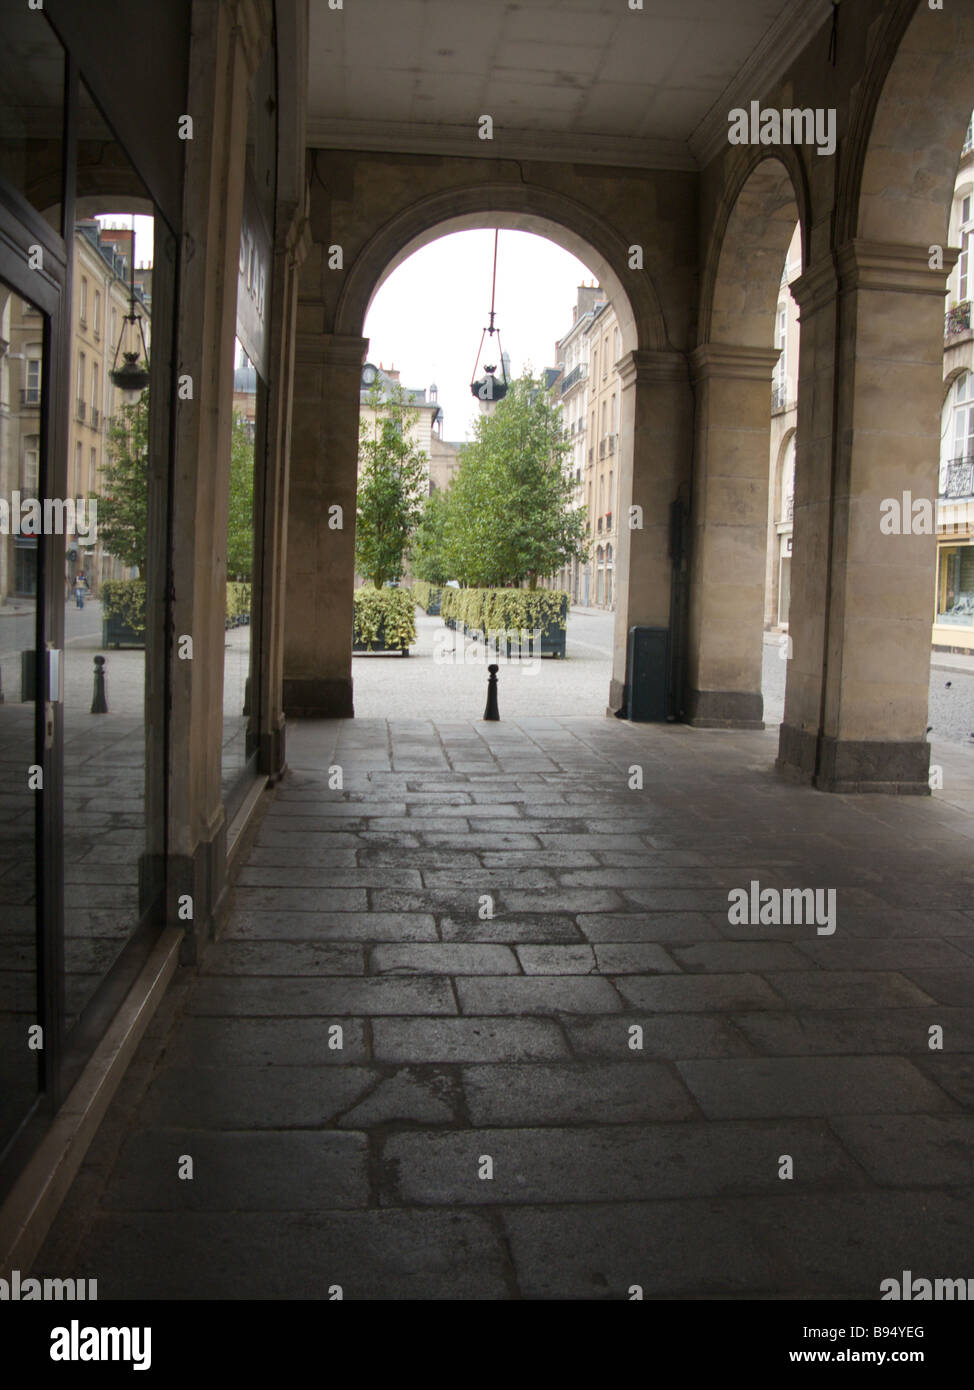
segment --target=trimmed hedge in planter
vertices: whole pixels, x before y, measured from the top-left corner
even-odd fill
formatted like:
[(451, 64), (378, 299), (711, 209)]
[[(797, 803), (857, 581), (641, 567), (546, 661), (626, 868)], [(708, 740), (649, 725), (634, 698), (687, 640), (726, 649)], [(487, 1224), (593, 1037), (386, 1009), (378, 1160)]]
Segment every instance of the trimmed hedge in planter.
[(102, 647), (134, 646), (145, 647), (145, 622), (146, 588), (145, 581), (141, 579), (128, 580), (110, 580), (103, 582), (101, 589), (103, 621), (102, 626)]
[(226, 608), (225, 625), (227, 629), (249, 625), (251, 618), (251, 584), (247, 582), (228, 581), (226, 587)]
[(443, 590), (441, 586), (434, 586), (424, 581), (416, 580), (413, 584), (412, 591), (415, 602), (430, 615), (439, 615), (441, 611), (441, 598)]
[[(507, 589), (471, 589), (459, 590), (448, 588), (443, 591), (441, 613), (447, 626), (463, 631), (474, 638), (494, 640), (510, 654), (512, 647), (517, 651), (522, 633), (540, 631), (540, 656), (566, 656), (566, 630), (569, 596), (565, 591)], [(529, 636), (523, 655), (535, 655), (533, 636)]]
[(415, 604), (411, 591), (403, 589), (378, 589), (368, 586), (354, 592), (353, 652), (374, 651), (399, 651), (408, 656), (408, 647), (416, 642)]

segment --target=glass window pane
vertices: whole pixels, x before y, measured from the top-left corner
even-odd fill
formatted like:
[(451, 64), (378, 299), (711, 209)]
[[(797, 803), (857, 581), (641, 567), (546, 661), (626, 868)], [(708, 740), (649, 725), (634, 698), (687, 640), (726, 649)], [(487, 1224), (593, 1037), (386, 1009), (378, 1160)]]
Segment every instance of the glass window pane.
[(30, 10), (24, 0), (0, 0), (0, 31), (3, 35), (0, 53), (0, 174), (59, 230), (62, 178), (65, 62), (63, 49), (50, 27), (43, 10)]
[[(11, 518), (0, 539), (0, 673), (3, 700), (0, 704), (0, 1031), (0, 1152), (4, 1149), (35, 1100), (38, 1089), (38, 1052), (29, 1047), (29, 1028), (38, 1022), (35, 904), (35, 792), (30, 785), (30, 767), (35, 763), (34, 704), (38, 538), (20, 535), (19, 518)], [(39, 464), (41, 357), (37, 341), (41, 319), (33, 307), (0, 282), (0, 335), (10, 346), (0, 358), (0, 496), (11, 506), (12, 494), (24, 485), (28, 496), (36, 497)]]

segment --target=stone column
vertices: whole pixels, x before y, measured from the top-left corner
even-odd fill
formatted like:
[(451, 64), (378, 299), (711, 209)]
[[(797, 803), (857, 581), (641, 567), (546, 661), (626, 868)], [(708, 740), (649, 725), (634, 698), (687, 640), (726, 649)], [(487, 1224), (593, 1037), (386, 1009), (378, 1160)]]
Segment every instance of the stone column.
[[(945, 278), (957, 253), (945, 253), (943, 269), (930, 270), (927, 247), (890, 245), (854, 240), (840, 249), (835, 261), (814, 269), (797, 281), (802, 320), (802, 385), (800, 393), (791, 623), (793, 644), (779, 744), (778, 769), (824, 790), (928, 793), (929, 746), (925, 738), (936, 560), (936, 485), (939, 463)], [(927, 523), (908, 506), (900, 527), (888, 535), (880, 528), (886, 499), (903, 511), (904, 492), (912, 502), (926, 502)]]
[(312, 718), (350, 717), (354, 714), (351, 670), (359, 409), (361, 370), (369, 341), (360, 337), (298, 333), (296, 342), (289, 499), (283, 697), (285, 715)]
[(691, 521), (691, 569), (687, 709), (687, 721), (696, 727), (763, 728), (762, 674), (772, 371), (779, 351), (708, 342), (692, 353), (691, 364), (696, 393), (696, 440)]
[(261, 724), (259, 732), (259, 768), (275, 781), (285, 770), (285, 719), (283, 707), (283, 664), (286, 603), (286, 567), (295, 332), (298, 273), (309, 243), (306, 207), (294, 211), (290, 217), (280, 209), (273, 282), (272, 323), (273, 362), (279, 364), (269, 396), (267, 480), (264, 497), (264, 554), (261, 568), (264, 627), (264, 660), (259, 671)]
[[(187, 930), (183, 961), (197, 961), (202, 941), (213, 935), (226, 908), (226, 820), (221, 787), (226, 551), (237, 289), (248, 111), (248, 83), (260, 57), (255, 27), (237, 22), (245, 12), (211, 0), (194, 0), (188, 107), (199, 130), (208, 134), (187, 142), (177, 319), (178, 376), (192, 382), (192, 398), (181, 398), (175, 406), (172, 523), (173, 620), (171, 666), (170, 764), (168, 818), (168, 920)], [(192, 920), (185, 918), (185, 897), (192, 898)]]
[(692, 403), (686, 357), (681, 353), (640, 349), (631, 352), (616, 365), (621, 381), (618, 500), (618, 546), (615, 564), (616, 585), (613, 666), (608, 713), (616, 713), (625, 701), (628, 630), (633, 625), (670, 628), (672, 563), (669, 546), (670, 507), (688, 476), (692, 441)]

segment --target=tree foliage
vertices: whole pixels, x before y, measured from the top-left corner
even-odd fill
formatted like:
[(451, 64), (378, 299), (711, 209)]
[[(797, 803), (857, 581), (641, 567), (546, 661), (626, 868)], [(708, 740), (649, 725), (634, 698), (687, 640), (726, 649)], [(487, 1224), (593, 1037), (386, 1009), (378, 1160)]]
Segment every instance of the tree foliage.
[(137, 566), (141, 577), (146, 576), (148, 515), (148, 450), (149, 394), (146, 389), (137, 401), (124, 404), (109, 423), (106, 443), (107, 461), (104, 471), (104, 491), (98, 495), (97, 524), (104, 549), (128, 566)]
[(239, 581), (248, 582), (252, 579), (253, 557), (254, 459), (254, 447), (248, 423), (242, 415), (234, 411), (232, 428), (227, 545), (227, 577)]
[(564, 464), (571, 447), (544, 383), (526, 373), (514, 381), (491, 415), (478, 418), (475, 439), (461, 448), (459, 469), (448, 494), (444, 549), (448, 568), (462, 584), (490, 588), (522, 584), (526, 579), (533, 590), (539, 578), (550, 576), (571, 560), (586, 558), (585, 509), (573, 508), (573, 485)]
[(385, 396), (377, 382), (367, 397), (372, 417), (364, 415), (360, 423), (359, 463), (355, 551), (357, 571), (380, 589), (387, 581), (401, 579), (405, 569), (405, 558), (410, 538), (420, 519), (427, 482), (427, 455), (411, 441), (409, 434), (420, 413), (409, 404), (408, 393), (396, 382)]
[(416, 578), (435, 586), (442, 586), (453, 576), (448, 551), (448, 533), (450, 506), (449, 494), (436, 490), (427, 498), (417, 527), (413, 537), (410, 556), (411, 569)]

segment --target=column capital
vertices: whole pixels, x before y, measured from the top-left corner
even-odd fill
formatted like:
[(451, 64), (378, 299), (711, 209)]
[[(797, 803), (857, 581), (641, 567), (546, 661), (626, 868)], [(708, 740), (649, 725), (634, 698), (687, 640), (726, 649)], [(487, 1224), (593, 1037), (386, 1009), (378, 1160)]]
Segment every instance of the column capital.
[(805, 269), (788, 287), (800, 310), (800, 316), (805, 320), (821, 308), (835, 300), (839, 287), (839, 277), (833, 257), (829, 254)]
[(714, 378), (764, 382), (770, 384), (772, 373), (780, 355), (780, 348), (761, 348), (720, 343), (706, 343), (701, 345), (690, 354), (690, 367), (694, 382)]
[(622, 391), (632, 386), (653, 383), (688, 382), (688, 368), (686, 355), (680, 352), (649, 349), (636, 349), (624, 355), (615, 365), (621, 380)]
[(925, 246), (875, 242), (857, 238), (849, 241), (839, 248), (836, 255), (840, 286), (843, 292), (858, 290), (882, 290), (903, 293), (928, 294), (943, 298), (947, 291), (946, 280), (960, 253), (958, 248), (941, 247), (943, 262), (942, 268), (932, 269), (929, 264), (930, 248)]
[(297, 333), (295, 341), (296, 360), (300, 365), (329, 366), (360, 372), (364, 362), (369, 343), (369, 339), (353, 335), (315, 334)]

